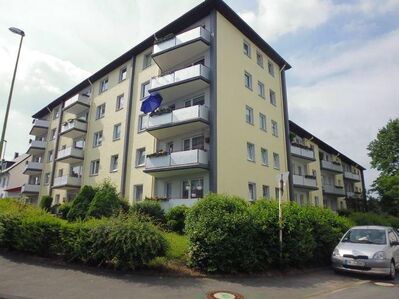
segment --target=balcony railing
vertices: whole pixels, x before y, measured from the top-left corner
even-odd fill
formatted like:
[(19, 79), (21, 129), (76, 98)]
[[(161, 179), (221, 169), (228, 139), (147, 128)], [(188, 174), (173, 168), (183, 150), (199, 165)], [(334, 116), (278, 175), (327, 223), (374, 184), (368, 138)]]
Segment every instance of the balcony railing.
[(27, 153), (31, 155), (42, 153), (45, 150), (46, 146), (46, 141), (40, 140), (30, 140), (29, 143), (29, 145)]
[(334, 163), (330, 161), (322, 160), (321, 161), (321, 168), (325, 170), (336, 172), (338, 172), (342, 173), (343, 171), (342, 165), (340, 164)]
[(40, 172), (43, 170), (43, 164), (44, 163), (40, 162), (27, 161), (25, 167), (23, 174), (30, 174)]
[(73, 119), (63, 123), (61, 130), (61, 134), (67, 137), (76, 138), (85, 135), (87, 131), (87, 123), (84, 121), (77, 119)]
[(22, 185), (21, 192), (21, 193), (26, 194), (36, 194), (40, 192), (40, 185), (34, 184), (28, 184), (30, 183)]
[(323, 185), (323, 192), (327, 194), (330, 194), (340, 196), (345, 196), (345, 191), (343, 187), (339, 187), (332, 185)]
[(303, 148), (295, 145), (291, 145), (291, 154), (298, 157), (310, 160), (315, 160), (315, 155), (313, 150), (311, 149)]
[(344, 174), (344, 178), (356, 181), (360, 181), (361, 179), (360, 180), (360, 175), (358, 175), (358, 174), (347, 171), (345, 171)]
[(82, 177), (78, 176), (64, 175), (66, 176), (56, 177), (54, 180), (54, 182), (53, 186), (56, 187), (76, 188), (79, 188), (81, 185), (81, 178)]
[(69, 113), (71, 113), (77, 115), (82, 113), (83, 112), (88, 110), (90, 106), (90, 96), (81, 94), (78, 94), (73, 97), (65, 102), (64, 112)]
[(67, 148), (59, 150), (57, 156), (57, 160), (67, 160), (64, 162), (75, 162), (78, 160), (82, 160), (84, 156), (84, 150), (82, 149), (70, 147)]
[(38, 119), (34, 119), (33, 122), (32, 129), (31, 127), (30, 135), (38, 136), (42, 136), (47, 133), (49, 125), (49, 121), (45, 120)]
[(167, 170), (172, 170), (176, 168), (187, 168), (194, 167), (208, 168), (208, 152), (200, 149), (195, 149), (193, 150), (184, 151), (168, 153), (167, 154), (155, 157), (147, 157), (145, 165), (145, 171), (148, 172)]
[(317, 184), (316, 178), (310, 176), (296, 175), (294, 173), (293, 178), (293, 182), (294, 186), (311, 189), (318, 189)]
[(362, 194), (358, 192), (347, 191), (346, 193), (346, 197), (349, 198), (361, 198)]
[(209, 31), (202, 27), (197, 27), (167, 39), (157, 42), (154, 46), (152, 57), (161, 69), (169, 69), (175, 65), (182, 61), (186, 61), (191, 58), (199, 55), (207, 49), (211, 40), (211, 35)]

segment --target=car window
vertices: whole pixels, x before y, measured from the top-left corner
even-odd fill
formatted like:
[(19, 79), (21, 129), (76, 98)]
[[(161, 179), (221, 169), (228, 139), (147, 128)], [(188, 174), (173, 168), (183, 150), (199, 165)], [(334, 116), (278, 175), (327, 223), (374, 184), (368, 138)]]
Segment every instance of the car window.
[(342, 240), (342, 242), (358, 243), (371, 244), (378, 244), (382, 245), (387, 243), (386, 238), (386, 231), (381, 229), (351, 229), (351, 230), (347, 232), (347, 233)]
[(393, 231), (389, 231), (388, 234), (388, 236), (390, 243), (395, 242), (399, 241), (398, 240), (396, 235)]

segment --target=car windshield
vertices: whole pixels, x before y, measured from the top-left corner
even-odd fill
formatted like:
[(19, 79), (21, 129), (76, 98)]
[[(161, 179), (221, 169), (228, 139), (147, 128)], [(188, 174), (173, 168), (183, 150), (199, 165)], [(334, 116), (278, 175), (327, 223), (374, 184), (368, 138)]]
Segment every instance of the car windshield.
[(386, 234), (385, 230), (379, 229), (351, 229), (351, 230), (347, 232), (347, 233), (342, 240), (342, 242), (358, 243), (371, 244), (377, 244), (381, 245), (386, 244)]

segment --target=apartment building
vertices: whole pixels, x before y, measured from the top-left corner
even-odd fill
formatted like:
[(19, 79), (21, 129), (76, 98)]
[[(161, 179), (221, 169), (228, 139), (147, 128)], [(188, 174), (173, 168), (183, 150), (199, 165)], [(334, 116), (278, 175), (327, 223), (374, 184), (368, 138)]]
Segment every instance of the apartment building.
[(364, 168), (343, 154), (290, 120), (290, 146), (293, 188), (293, 199), (300, 204), (308, 204), (327, 207), (334, 210), (350, 208), (356, 210), (361, 210), (364, 206), (365, 196), (365, 188), (363, 172)]
[[(34, 162), (40, 164), (41, 172), (30, 173), (30, 181), (40, 185), (36, 196), (51, 194), (55, 203), (72, 199), (83, 184), (95, 185), (107, 179), (116, 185), (121, 194), (131, 201), (137, 201), (149, 197), (163, 198), (165, 206), (183, 203), (190, 204), (209, 192), (236, 194), (252, 200), (261, 197), (276, 197), (276, 175), (289, 169), (287, 111), (284, 74), (291, 66), (274, 50), (229, 7), (223, 1), (209, 0), (202, 3), (139, 44), (61, 96), (33, 115), (32, 137), (28, 151)], [(152, 94), (160, 94), (163, 100), (159, 109), (149, 114), (143, 114), (140, 109), (143, 102)], [(288, 190), (284, 194), (285, 199), (289, 198)]]

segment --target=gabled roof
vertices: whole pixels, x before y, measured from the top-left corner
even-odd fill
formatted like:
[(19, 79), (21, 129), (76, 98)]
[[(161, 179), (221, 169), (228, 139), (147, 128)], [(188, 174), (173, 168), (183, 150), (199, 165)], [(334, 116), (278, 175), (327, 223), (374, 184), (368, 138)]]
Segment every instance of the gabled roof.
[(312, 139), (312, 142), (314, 142), (318, 144), (319, 148), (331, 154), (337, 155), (345, 162), (349, 164), (354, 165), (359, 168), (363, 170), (367, 170), (365, 168), (342, 153), (323, 141), (297, 124), (290, 120), (289, 122), (289, 126), (290, 132), (292, 132), (304, 138), (308, 139)]
[(9, 171), (24, 161), (31, 156), (28, 154), (22, 154), (20, 155), (12, 161), (13, 163), (12, 165), (0, 172), (0, 174), (3, 174)]
[(183, 30), (192, 24), (207, 16), (214, 8), (218, 11), (244, 34), (250, 40), (255, 44), (271, 58), (275, 62), (281, 67), (285, 66), (286, 70), (292, 68), (276, 51), (253, 30), (249, 25), (222, 0), (206, 0), (195, 7), (174, 21), (158, 31), (122, 55), (117, 58), (95, 73), (53, 101), (48, 105), (33, 115), (32, 118), (39, 118), (45, 115), (55, 107), (59, 105), (64, 101), (72, 97), (90, 85), (89, 81), (94, 82), (98, 80), (119, 66), (125, 63), (134, 56), (153, 46), (155, 39), (154, 35), (159, 38), (171, 34), (175, 34)]

